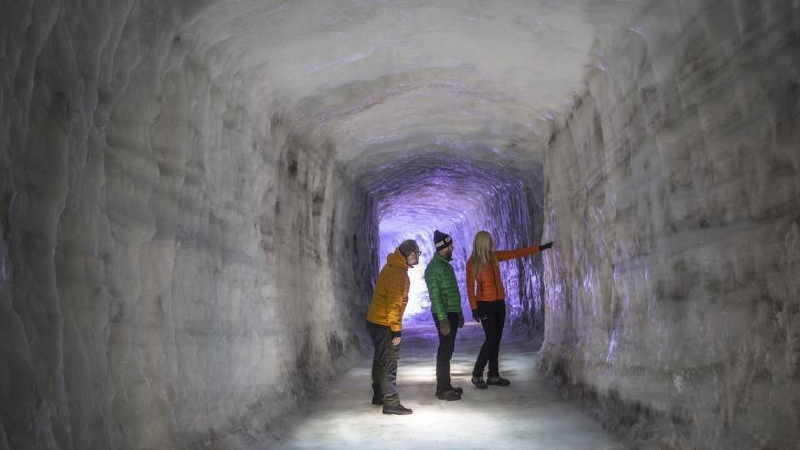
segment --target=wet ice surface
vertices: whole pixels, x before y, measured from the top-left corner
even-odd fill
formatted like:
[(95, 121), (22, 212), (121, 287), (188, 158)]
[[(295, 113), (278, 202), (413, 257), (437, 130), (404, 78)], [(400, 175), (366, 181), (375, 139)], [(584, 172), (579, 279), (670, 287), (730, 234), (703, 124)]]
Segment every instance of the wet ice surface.
[(477, 390), (469, 381), (472, 367), (483, 337), (482, 329), (476, 323), (468, 323), (458, 334), (452, 365), (453, 384), (464, 388), (463, 400), (454, 402), (440, 401), (434, 397), (436, 340), (431, 324), (414, 324), (405, 328), (398, 374), (398, 384), (402, 403), (415, 411), (411, 416), (390, 416), (381, 414), (381, 407), (371, 405), (370, 361), (365, 360), (343, 376), (315, 403), (308, 407), (309, 413), (300, 420), (276, 449), (346, 449), (351, 450), (383, 448), (424, 449), (480, 449), (495, 448), (529, 450), (543, 449), (554, 450), (622, 450), (622, 446), (604, 432), (598, 424), (574, 406), (561, 399), (557, 391), (535, 371), (537, 355), (526, 339), (505, 335), (501, 350), (500, 371), (513, 382), (510, 387), (490, 387), (486, 390)]

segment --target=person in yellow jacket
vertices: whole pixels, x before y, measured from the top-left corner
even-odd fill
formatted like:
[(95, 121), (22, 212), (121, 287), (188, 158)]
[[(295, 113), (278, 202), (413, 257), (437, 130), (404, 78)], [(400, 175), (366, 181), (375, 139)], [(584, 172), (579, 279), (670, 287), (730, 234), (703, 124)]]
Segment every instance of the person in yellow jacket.
[(391, 254), (387, 255), (387, 261), (379, 274), (367, 316), (367, 327), (375, 348), (372, 369), (373, 405), (383, 405), (383, 414), (411, 415), (412, 410), (404, 407), (400, 402), (396, 384), (397, 362), (399, 358), (399, 347), (401, 340), (402, 318), (407, 303), (410, 281), (407, 273), (408, 269), (418, 264), (421, 252), (415, 240), (406, 240)]

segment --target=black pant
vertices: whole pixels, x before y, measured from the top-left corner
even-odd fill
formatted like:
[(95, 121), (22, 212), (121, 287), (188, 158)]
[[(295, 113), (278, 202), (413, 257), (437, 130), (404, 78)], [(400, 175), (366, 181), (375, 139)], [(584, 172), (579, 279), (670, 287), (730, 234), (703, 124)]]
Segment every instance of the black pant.
[(440, 330), (440, 324), (434, 314), (434, 320), (437, 328), (439, 340), (439, 345), (437, 353), (436, 376), (437, 381), (436, 394), (439, 394), (448, 390), (452, 389), (450, 373), (450, 361), (454, 350), (454, 346), (458, 327), (459, 317), (459, 313), (447, 313), (447, 319), (450, 325), (450, 333), (445, 337)]
[(478, 301), (478, 312), (482, 318), (481, 323), (485, 333), (485, 340), (480, 350), (473, 372), (473, 377), (482, 377), (487, 363), (489, 364), (488, 377), (499, 376), (499, 368), (498, 359), (500, 343), (504, 325), (506, 308), (504, 300), (497, 300), (488, 302)]
[(367, 321), (367, 328), (374, 345), (374, 355), (372, 369), (372, 386), (375, 397), (388, 397), (397, 394), (396, 377), (397, 379), (397, 362), (399, 358), (399, 346), (392, 345), (392, 340), (390, 328)]

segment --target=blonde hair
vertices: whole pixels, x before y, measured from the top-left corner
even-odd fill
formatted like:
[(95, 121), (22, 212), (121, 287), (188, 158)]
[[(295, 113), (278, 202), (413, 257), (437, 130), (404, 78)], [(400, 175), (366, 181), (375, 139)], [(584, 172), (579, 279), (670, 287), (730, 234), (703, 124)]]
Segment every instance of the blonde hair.
[(489, 232), (483, 230), (478, 232), (475, 236), (473, 244), (473, 249), (471, 257), (473, 261), (473, 268), (475, 277), (477, 278), (482, 269), (491, 263), (497, 263), (497, 258), (493, 250), (493, 243), (492, 238)]

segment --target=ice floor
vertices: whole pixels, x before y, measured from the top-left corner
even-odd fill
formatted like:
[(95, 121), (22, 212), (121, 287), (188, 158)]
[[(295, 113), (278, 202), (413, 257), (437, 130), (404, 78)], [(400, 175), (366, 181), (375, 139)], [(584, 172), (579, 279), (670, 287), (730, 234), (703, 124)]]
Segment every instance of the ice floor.
[(416, 324), (405, 327), (398, 373), (398, 384), (402, 403), (415, 411), (411, 416), (390, 416), (381, 414), (381, 406), (371, 406), (370, 361), (366, 360), (339, 379), (322, 398), (308, 409), (309, 413), (297, 422), (284, 441), (275, 447), (279, 449), (326, 449), (371, 450), (385, 448), (455, 450), (477, 449), (532, 450), (623, 450), (622, 446), (606, 433), (590, 417), (562, 399), (556, 390), (534, 370), (538, 355), (526, 340), (505, 335), (501, 350), (500, 366), (501, 374), (513, 381), (510, 387), (490, 387), (486, 390), (477, 390), (469, 381), (471, 370), (484, 334), (478, 324), (468, 323), (459, 333), (452, 362), (453, 384), (465, 389), (462, 401), (448, 402), (434, 398), (436, 338), (431, 324)]

